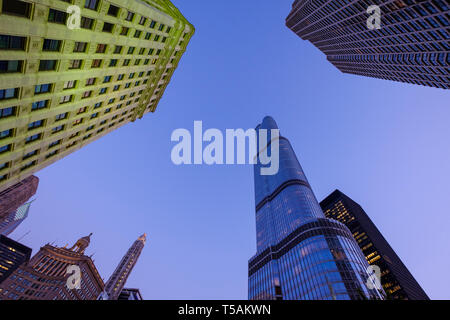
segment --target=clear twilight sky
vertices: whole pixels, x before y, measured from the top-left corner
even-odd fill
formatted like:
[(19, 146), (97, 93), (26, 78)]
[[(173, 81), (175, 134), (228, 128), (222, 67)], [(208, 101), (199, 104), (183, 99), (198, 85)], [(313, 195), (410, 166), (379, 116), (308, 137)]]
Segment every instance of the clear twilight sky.
[(219, 166), (175, 166), (171, 161), (171, 133), (178, 128), (193, 130), (194, 120), (202, 120), (204, 129), (253, 128), (268, 114), (277, 121), (283, 135), (289, 138), (319, 201), (338, 188), (362, 206), (426, 292), (433, 299), (449, 299), (450, 241), (449, 231), (450, 165), (450, 92), (439, 89), (343, 74), (330, 64), (320, 51), (291, 32), (284, 24), (293, 0), (261, 1), (174, 0), (173, 2), (197, 29), (155, 113), (120, 128), (38, 173), (40, 184), (28, 218), (11, 236), (14, 240), (31, 230), (20, 242), (33, 248), (34, 255), (44, 243), (72, 244), (80, 237), (93, 233), (87, 254), (94, 254), (95, 264), (106, 281), (133, 241), (145, 231), (148, 235), (148, 242), (126, 286), (140, 288), (145, 299), (247, 299), (247, 261), (256, 251), (253, 172), (251, 165)]

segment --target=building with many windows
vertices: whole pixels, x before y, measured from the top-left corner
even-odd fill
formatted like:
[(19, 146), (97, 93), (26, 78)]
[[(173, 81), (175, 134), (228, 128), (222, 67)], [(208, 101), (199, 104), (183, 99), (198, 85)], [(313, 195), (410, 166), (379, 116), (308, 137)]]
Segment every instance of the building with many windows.
[[(448, 89), (450, 81), (448, 67), (450, 63), (449, 26), (448, 12), (449, 8), (448, 1), (440, 0), (417, 1), (411, 0), (380, 0), (372, 1), (364, 0), (338, 1), (314, 0), (295, 0), (292, 6), (292, 10), (286, 20), (286, 24), (290, 29), (304, 40), (308, 40), (324, 53), (329, 61), (343, 72), (353, 74)], [(378, 5), (381, 11), (381, 23), (379, 29), (371, 29), (374, 11), (366, 12), (370, 5)]]
[(31, 176), (26, 178), (18, 183), (0, 192), (0, 223), (1, 223), (12, 214), (16, 213), (19, 207), (26, 203), (36, 192), (39, 184), (39, 179), (35, 176)]
[(99, 297), (100, 300), (117, 300), (123, 291), (124, 286), (128, 278), (137, 262), (146, 242), (146, 234), (143, 234), (134, 242), (127, 252), (123, 257), (111, 276), (106, 283), (104, 292)]
[[(382, 293), (369, 285), (368, 264), (348, 228), (342, 223), (326, 218), (288, 140), (282, 136), (276, 137), (271, 132), (267, 139), (270, 143), (258, 144), (258, 160), (254, 167), (256, 219), (257, 253), (249, 260), (249, 300), (337, 300), (382, 299)], [(267, 157), (267, 149), (272, 153), (277, 152), (272, 146), (275, 140), (279, 142), (279, 172), (274, 175), (261, 175), (261, 168), (267, 167), (260, 160)], [(266, 117), (256, 129), (258, 133), (262, 130), (278, 130), (277, 123), (270, 117)]]
[[(29, 261), (31, 255), (32, 249), (27, 247), (20, 243), (3, 235), (0, 235), (0, 284), (6, 279), (21, 265)], [(0, 300), (2, 299), (0, 295)]]
[[(194, 32), (194, 28), (168, 0), (0, 0), (0, 191), (12, 186), (32, 174), (104, 135), (155, 110)], [(67, 12), (70, 5), (78, 6), (80, 13), (78, 29), (76, 10)]]
[(139, 289), (129, 288), (123, 288), (117, 300), (143, 300), (142, 296)]
[[(0, 286), (0, 300), (95, 300), (100, 293), (104, 289), (104, 284), (91, 258), (85, 255), (85, 251), (90, 243), (90, 235), (79, 239), (72, 248), (58, 247), (48, 244), (44, 246), (32, 257), (28, 263), (24, 263), (8, 277), (3, 282)], [(78, 267), (80, 272), (78, 273), (72, 268), (74, 266)]]
[(28, 202), (18, 208), (18, 209), (2, 220), (0, 220), (0, 234), (3, 235), (7, 236), (13, 232), (28, 216), (29, 210), (32, 202)]
[(326, 217), (339, 221), (344, 224), (349, 228), (367, 260), (370, 265), (375, 265), (379, 267), (381, 272), (381, 285), (390, 298), (394, 299), (411, 300), (429, 300), (427, 295), (389, 244), (375, 225), (360, 205), (344, 194), (340, 190), (336, 190), (320, 203)]

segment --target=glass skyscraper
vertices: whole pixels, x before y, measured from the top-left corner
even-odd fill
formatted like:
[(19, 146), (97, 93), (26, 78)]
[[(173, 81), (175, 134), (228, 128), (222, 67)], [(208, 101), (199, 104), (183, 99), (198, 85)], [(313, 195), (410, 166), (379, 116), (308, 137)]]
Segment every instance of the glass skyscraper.
[[(450, 24), (448, 17), (449, 6), (448, 1), (438, 0), (419, 1), (407, 0), (351, 0), (347, 1), (303, 0), (295, 0), (292, 5), (292, 10), (286, 20), (287, 26), (296, 34), (303, 39), (309, 41), (324, 53), (329, 61), (341, 71), (347, 73), (447, 89), (450, 83), (448, 66), (450, 62), (449, 28)], [(368, 27), (368, 18), (370, 23), (373, 14), (368, 14), (367, 9), (372, 5), (378, 5), (380, 9), (381, 24), (379, 29), (372, 29)]]
[(1, 222), (0, 223), (0, 234), (3, 235), (7, 236), (13, 232), (28, 216), (29, 211), (31, 203), (32, 202), (28, 202), (21, 206), (15, 211), (13, 212)]
[(430, 299), (396, 253), (361, 206), (353, 200), (337, 189), (326, 198), (320, 204), (326, 217), (337, 220), (345, 224), (350, 230), (370, 265), (375, 265), (380, 268), (381, 276), (381, 283), (385, 292), (388, 294), (390, 299), (425, 300)]
[[(279, 140), (279, 172), (274, 175), (261, 175), (260, 151), (270, 150), (271, 136), (267, 146), (258, 146), (258, 157), (254, 169), (256, 216), (257, 254), (249, 260), (249, 300), (317, 300), (382, 299), (382, 294), (375, 289), (369, 289), (368, 284), (370, 280), (367, 270), (369, 266), (356, 242), (347, 227), (338, 221), (327, 219), (322, 210), (288, 140), (280, 135)], [(277, 129), (277, 123), (270, 117), (266, 117), (256, 129), (258, 133), (262, 129)]]

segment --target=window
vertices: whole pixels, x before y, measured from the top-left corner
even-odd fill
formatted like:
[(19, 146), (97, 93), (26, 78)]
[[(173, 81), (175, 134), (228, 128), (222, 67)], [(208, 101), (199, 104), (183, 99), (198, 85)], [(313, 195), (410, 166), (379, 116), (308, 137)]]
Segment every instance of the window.
[(92, 114), (90, 118), (92, 119), (97, 117), (98, 115), (98, 113), (93, 113), (95, 114)]
[(94, 10), (96, 11), (98, 6), (98, 2), (100, 1), (97, 0), (86, 0), (85, 3), (85, 8), (92, 9), (90, 10)]
[(125, 75), (124, 74), (120, 74), (118, 77), (117, 81), (118, 79), (118, 81), (123, 80)]
[(77, 112), (77, 114), (81, 114), (87, 111), (87, 107), (84, 107), (80, 108)]
[(110, 23), (105, 22), (103, 26), (103, 30), (101, 31), (106, 32), (112, 33), (114, 25)]
[(118, 91), (120, 89), (120, 85), (115, 85), (113, 89), (113, 91)]
[(32, 111), (34, 111), (46, 108), (49, 100), (43, 100), (41, 101), (33, 102), (32, 105)]
[(97, 46), (96, 53), (105, 53), (107, 45), (105, 44), (98, 44)]
[(164, 24), (160, 24), (159, 28), (158, 29), (159, 31), (163, 31), (163, 30), (165, 26)]
[(134, 17), (135, 14), (133, 12), (129, 11), (128, 10), (127, 16), (125, 20), (130, 21), (132, 21)]
[(45, 39), (44, 40), (43, 47), (43, 51), (52, 51), (56, 52), (60, 51), (61, 44), (62, 42), (61, 40)]
[(156, 21), (152, 21), (150, 24), (150, 28), (152, 28), (153, 29), (156, 25)]
[(0, 147), (0, 154), (4, 153), (11, 150), (12, 145), (10, 143), (9, 145), (1, 146)]
[(47, 159), (57, 154), (58, 152), (58, 150), (55, 150), (46, 155), (46, 159)]
[(136, 38), (140, 38), (142, 31), (138, 30), (136, 30), (134, 36)]
[(94, 125), (92, 125), (86, 128), (86, 132), (92, 130), (94, 127)]
[(86, 80), (86, 86), (94, 85), (95, 83), (96, 78), (90, 78)]
[(62, 24), (66, 24), (67, 14), (66, 12), (61, 11), (53, 9), (50, 9), (49, 12), (48, 21), (50, 22)]
[(55, 141), (49, 144), (48, 148), (50, 149), (51, 148), (60, 144), (61, 142), (61, 140), (56, 140), (58, 141)]
[(81, 22), (80, 24), (81, 28), (87, 29), (91, 30), (93, 27), (94, 20), (90, 18), (84, 17), (81, 18)]
[(147, 18), (143, 16), (142, 16), (139, 22), (140, 25), (145, 25), (145, 24), (147, 20)]
[(94, 106), (94, 109), (96, 109), (102, 106), (102, 102), (98, 102), (100, 103), (96, 103)]
[(129, 47), (128, 52), (128, 54), (133, 54), (135, 49), (135, 47)]
[(52, 87), (52, 84), (42, 84), (40, 85), (36, 85), (35, 88), (35, 94), (39, 94), (46, 93), (50, 92)]
[(67, 118), (68, 113), (66, 112), (64, 113), (62, 113), (58, 115), (55, 117), (55, 121), (59, 121)]
[(21, 60), (0, 60), (0, 73), (12, 73), (21, 72), (22, 70), (23, 61)]
[(104, 112), (106, 114), (110, 112), (111, 112), (111, 108), (107, 108)]
[(37, 134), (30, 136), (26, 138), (26, 143), (29, 143), (40, 139), (41, 135), (41, 133), (40, 133), (38, 134)]
[(158, 41), (160, 37), (159, 35), (155, 35), (154, 40), (154, 41)]
[(31, 8), (31, 4), (26, 2), (15, 0), (6, 0), (8, 1), (3, 1), (2, 12), (8, 14), (23, 17), (29, 18), (30, 16)]
[(108, 8), (108, 12), (107, 14), (112, 16), (117, 17), (119, 10), (119, 8), (113, 5), (110, 5), (109, 10)]
[(109, 65), (109, 67), (113, 67), (117, 65), (118, 60), (116, 59), (111, 59)]
[(56, 66), (57, 60), (40, 60), (39, 71), (51, 71), (56, 69)]
[(68, 95), (60, 97), (59, 103), (62, 104), (64, 104), (70, 102), (72, 99), (72, 95)]
[(125, 59), (123, 63), (123, 66), (128, 66), (130, 62), (130, 59)]
[(0, 134), (0, 140), (12, 136), (13, 132), (13, 129), (9, 129), (7, 130), (1, 131)]
[(37, 161), (35, 160), (33, 161), (32, 161), (23, 166), (20, 170), (23, 171), (35, 165), (36, 165)]
[(105, 76), (104, 79), (103, 83), (109, 83), (111, 80), (112, 76)]
[(9, 99), (16, 98), (18, 94), (18, 88), (12, 88), (10, 89), (1, 89), (0, 92), (0, 100), (4, 100)]
[(122, 27), (122, 29), (120, 35), (126, 36), (127, 34), (128, 36), (129, 28), (127, 27)]
[(64, 89), (71, 89), (75, 87), (77, 81), (75, 80), (70, 80), (66, 82), (65, 81), (63, 88)]
[(7, 50), (24, 50), (25, 48), (26, 38), (24, 37), (14, 36), (4, 35), (0, 35), (0, 49)]
[[(64, 129), (64, 125), (59, 125), (61, 126), (54, 127), (52, 130), (52, 134), (62, 131)], [(51, 147), (51, 146), (52, 145), (48, 146)]]
[(115, 47), (114, 54), (120, 54), (122, 50), (123, 46), (118, 46), (116, 45)]
[(79, 69), (81, 68), (82, 60), (76, 59), (75, 60), (71, 60), (69, 64), (69, 69)]
[(0, 109), (0, 119), (6, 118), (12, 116), (14, 116), (16, 111), (16, 107), (10, 107), (6, 108)]
[(147, 32), (145, 36), (145, 39), (148, 40), (150, 39), (152, 34), (148, 32)]
[(105, 94), (107, 92), (107, 88), (102, 88), (99, 93), (101, 96), (101, 94)]
[(101, 66), (102, 60), (100, 59), (94, 59), (92, 63), (92, 66), (90, 67), (95, 68), (99, 68)]
[(25, 160), (34, 156), (38, 154), (38, 150), (33, 150), (35, 151), (32, 151), (28, 153), (23, 156), (22, 160)]
[(76, 120), (75, 120), (72, 125), (75, 126), (81, 124), (83, 122), (83, 118), (81, 118)]
[(84, 52), (86, 51), (87, 43), (85, 42), (75, 42), (75, 44), (73, 52)]
[(0, 171), (4, 169), (9, 167), (9, 163), (7, 162), (6, 162), (0, 165)]
[(43, 122), (44, 122), (43, 120), (39, 120), (28, 124), (28, 130), (32, 130), (36, 128), (38, 128), (42, 126), (43, 126)]
[(83, 99), (90, 97), (92, 93), (92, 91), (85, 91), (84, 93), (83, 91), (82, 98)]

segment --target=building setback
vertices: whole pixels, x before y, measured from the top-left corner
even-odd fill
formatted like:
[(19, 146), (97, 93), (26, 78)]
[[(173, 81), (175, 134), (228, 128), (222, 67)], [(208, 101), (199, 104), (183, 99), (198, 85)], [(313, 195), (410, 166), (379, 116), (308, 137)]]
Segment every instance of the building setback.
[[(325, 217), (306, 177), (288, 140), (282, 136), (278, 138), (270, 135), (268, 145), (258, 145), (258, 163), (254, 165), (257, 246), (257, 253), (249, 262), (249, 300), (352, 300), (368, 298), (375, 299), (382, 299), (382, 293), (373, 289), (369, 289), (367, 283), (369, 276), (367, 270), (369, 266), (348, 228), (343, 224)], [(272, 146), (275, 140), (279, 140), (279, 172), (274, 175), (261, 175), (260, 154), (269, 149), (274, 153)], [(271, 117), (266, 117), (257, 128), (257, 133), (264, 129), (271, 130), (279, 128)]]
[(35, 176), (31, 176), (26, 178), (18, 183), (0, 192), (0, 224), (6, 218), (16, 211), (21, 206), (25, 203), (36, 193), (39, 183), (39, 179)]
[(320, 203), (325, 214), (328, 218), (337, 220), (345, 224), (350, 230), (370, 265), (375, 265), (381, 268), (381, 283), (386, 293), (393, 299), (424, 300), (430, 299), (404, 264), (360, 205), (344, 194), (340, 190), (336, 190)]
[[(194, 28), (168, 0), (82, 0), (64, 1), (42, 0), (0, 0), (0, 192), (47, 166), (106, 134), (155, 110), (194, 32)], [(81, 11), (81, 29), (68, 29), (73, 17), (65, 12), (70, 5), (77, 5)]]
[(122, 291), (127, 280), (137, 262), (146, 242), (146, 234), (143, 234), (136, 240), (123, 257), (113, 273), (108, 280), (105, 285), (105, 289), (101, 299), (117, 300)]
[[(32, 249), (23, 245), (22, 244), (0, 234), (0, 284), (6, 279), (21, 265), (29, 261), (31, 255)], [(0, 293), (0, 300), (2, 300), (1, 291)]]
[[(83, 253), (90, 243), (90, 235), (79, 239), (72, 248), (58, 247), (47, 244), (40, 249), (38, 253), (33, 256), (29, 262), (22, 265), (0, 285), (0, 300), (95, 300), (100, 293), (104, 289), (104, 284), (91, 258)], [(69, 277), (77, 275), (68, 268), (77, 265), (80, 269), (80, 288), (70, 287), (67, 285), (70, 281)]]
[[(296, 0), (292, 6), (292, 10), (286, 20), (286, 25), (295, 33), (304, 40), (308, 40), (324, 53), (329, 61), (341, 71), (347, 73), (448, 89), (450, 83), (448, 66), (450, 61), (448, 6), (448, 2), (441, 0), (420, 1), (406, 0), (369, 1), (365, 0), (337, 1), (319, 0)], [(374, 15), (366, 12), (370, 5), (378, 5), (381, 10), (381, 29), (368, 29), (367, 20)]]
[(21, 206), (14, 212), (12, 213), (8, 216), (2, 221), (0, 219), (0, 234), (6, 236), (10, 234), (28, 217), (28, 213), (31, 205), (31, 201)]

